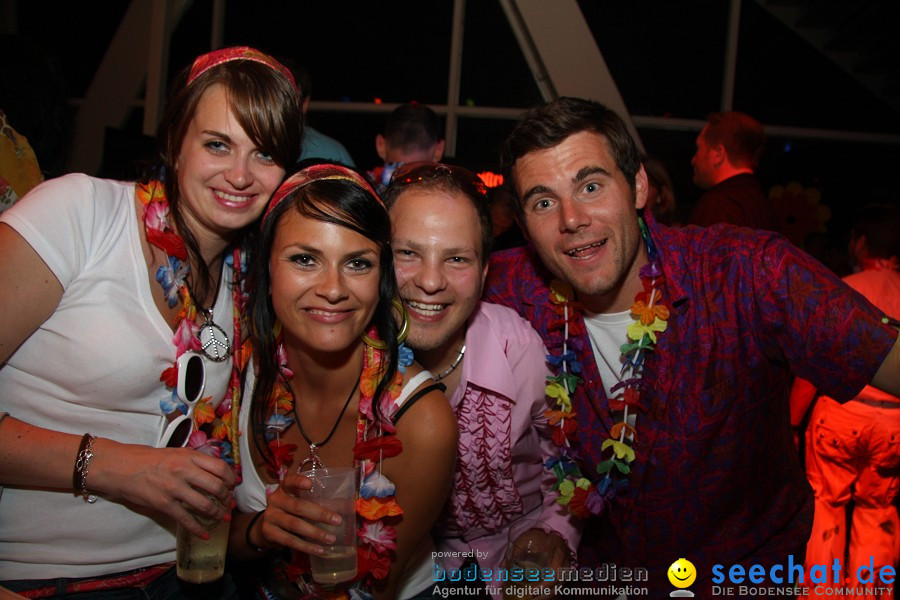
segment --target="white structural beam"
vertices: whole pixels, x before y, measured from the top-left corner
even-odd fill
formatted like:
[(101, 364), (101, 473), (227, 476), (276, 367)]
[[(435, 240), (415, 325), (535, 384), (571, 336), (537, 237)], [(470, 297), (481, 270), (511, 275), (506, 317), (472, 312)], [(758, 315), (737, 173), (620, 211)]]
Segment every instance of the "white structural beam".
[(734, 92), (740, 22), (741, 0), (731, 0), (728, 19), (724, 66), (721, 111), (728, 111), (733, 110)]
[(459, 103), (462, 67), (465, 8), (466, 0), (455, 0), (454, 5), (448, 75), (448, 84), (447, 107), (445, 127), (445, 154), (449, 156), (455, 156), (458, 125), (457, 118), (457, 110)]
[(189, 0), (132, 0), (94, 76), (76, 116), (73, 148), (77, 149), (70, 157), (68, 170), (93, 174), (99, 170), (102, 161), (104, 136), (107, 127), (120, 128), (124, 125), (134, 107), (141, 104), (141, 92), (146, 81), (150, 100), (144, 107), (153, 115), (152, 124), (145, 118), (144, 131), (154, 130), (164, 94), (165, 66), (167, 61), (170, 31), (189, 4)]
[(574, 96), (598, 101), (616, 112), (624, 121), (640, 148), (641, 142), (627, 108), (580, 8), (575, 0), (499, 0), (504, 9), (543, 96), (547, 100), (560, 96)]

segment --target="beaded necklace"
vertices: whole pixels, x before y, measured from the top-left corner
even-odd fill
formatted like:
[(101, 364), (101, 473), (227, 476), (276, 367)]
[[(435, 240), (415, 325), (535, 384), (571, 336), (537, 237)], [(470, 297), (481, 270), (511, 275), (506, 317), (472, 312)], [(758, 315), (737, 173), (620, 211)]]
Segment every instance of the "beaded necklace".
[[(411, 361), (402, 363), (390, 385), (378, 401), (378, 411), (374, 410), (374, 396), (383, 375), (386, 358), (384, 350), (365, 345), (362, 371), (359, 382), (360, 393), (356, 431), (356, 442), (353, 449), (354, 465), (361, 475), (361, 483), (356, 504), (358, 528), (357, 563), (356, 583), (368, 586), (375, 580), (387, 577), (391, 564), (391, 554), (396, 551), (396, 528), (385, 521), (404, 513), (395, 500), (395, 486), (383, 473), (383, 460), (402, 453), (402, 442), (396, 438), (392, 417), (397, 410), (396, 401), (402, 388), (403, 370)], [(282, 435), (294, 422), (294, 398), (286, 382), (294, 376), (288, 367), (281, 329), (277, 324), (276, 331), (277, 362), (280, 366), (280, 374), (269, 398), (267, 412), (271, 415), (265, 424), (269, 454), (266, 462), (273, 474), (281, 481), (294, 461), (296, 445), (283, 443)], [(305, 554), (293, 553), (291, 564), (286, 566), (286, 573), (290, 580), (295, 581), (308, 570)], [(373, 326), (366, 334), (370, 339), (378, 341), (377, 333)], [(316, 597), (329, 597), (327, 590), (318, 590)]]
[[(198, 310), (186, 282), (190, 267), (184, 241), (168, 224), (169, 207), (164, 186), (159, 180), (136, 184), (135, 193), (144, 207), (143, 222), (148, 242), (162, 250), (167, 256), (166, 264), (158, 268), (155, 278), (163, 289), (169, 308), (173, 307), (180, 301), (181, 307), (175, 318), (175, 332), (172, 340), (176, 350), (176, 360), (186, 351), (203, 351), (203, 345), (209, 340), (202, 340), (201, 335), (208, 327), (211, 320), (209, 313), (205, 313), (207, 322), (200, 326), (195, 323)], [(228, 390), (222, 402), (214, 408), (209, 397), (203, 398), (197, 403), (193, 415), (195, 429), (188, 441), (189, 446), (225, 460), (240, 474), (240, 456), (238, 440), (238, 420), (241, 391), (241, 377), (250, 355), (250, 343), (241, 341), (241, 313), (247, 301), (247, 295), (242, 286), (244, 265), (243, 255), (238, 247), (224, 260), (232, 267), (233, 328), (232, 367)], [(170, 391), (170, 395), (160, 401), (160, 409), (167, 416), (177, 409), (186, 415), (187, 409), (178, 399), (176, 390), (178, 378), (177, 364), (174, 360), (172, 365), (162, 372), (160, 379)]]
[(557, 369), (557, 375), (547, 377), (546, 395), (555, 401), (556, 409), (545, 413), (554, 429), (552, 439), (561, 450), (559, 459), (548, 461), (547, 466), (557, 478), (554, 488), (558, 493), (557, 503), (567, 506), (570, 513), (582, 517), (604, 512), (617, 494), (626, 488), (635, 456), (634, 449), (628, 442), (635, 439), (638, 431), (629, 422), (630, 413), (641, 409), (642, 382), (641, 378), (644, 359), (657, 343), (657, 334), (666, 330), (670, 310), (661, 303), (663, 274), (658, 264), (658, 253), (643, 218), (639, 218), (639, 227), (649, 260), (638, 272), (644, 288), (636, 296), (630, 311), (635, 320), (628, 328), (627, 335), (630, 341), (620, 347), (623, 359), (619, 383), (611, 387), (610, 412), (622, 412), (622, 418), (612, 426), (608, 439), (601, 444), (601, 460), (594, 469), (599, 477), (593, 478), (583, 474), (578, 464), (578, 456), (573, 447), (577, 425), (571, 398), (581, 380), (577, 375), (582, 370), (574, 352), (569, 347), (569, 326), (576, 319), (579, 308), (570, 286), (556, 279), (550, 286), (550, 301), (554, 312), (562, 318), (562, 324), (554, 323), (550, 328), (563, 328), (564, 341), (561, 354), (548, 356), (548, 362)]

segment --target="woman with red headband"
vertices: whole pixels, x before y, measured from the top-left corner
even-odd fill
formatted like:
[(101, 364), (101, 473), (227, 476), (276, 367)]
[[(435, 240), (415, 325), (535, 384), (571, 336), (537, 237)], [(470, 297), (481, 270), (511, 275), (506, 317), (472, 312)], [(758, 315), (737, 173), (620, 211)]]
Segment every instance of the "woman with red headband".
[(178, 81), (158, 132), (163, 166), (160, 180), (119, 182), (72, 174), (41, 184), (0, 218), (0, 315), (0, 485), (4, 486), (0, 511), (0, 584), (33, 598), (75, 593), (114, 594), (133, 588), (137, 597), (180, 597), (174, 572), (176, 522), (202, 538), (206, 531), (189, 513), (227, 521), (240, 460), (233, 450), (242, 368), (246, 362), (240, 316), (245, 300), (242, 244), (299, 152), (302, 122), (297, 86), (286, 67), (259, 51), (241, 46), (201, 55)]
[[(430, 530), (449, 492), (458, 432), (456, 422), (439, 385), (412, 360), (411, 351), (399, 345), (408, 330), (405, 312), (398, 300), (390, 244), (391, 226), (383, 204), (364, 178), (352, 170), (337, 165), (321, 164), (307, 167), (285, 181), (271, 200), (253, 251), (249, 277), (253, 290), (249, 312), (253, 326), (255, 370), (248, 369), (247, 393), (240, 415), (241, 453), (246, 458), (242, 481), (235, 493), (240, 512), (232, 522), (230, 548), (235, 557), (263, 558), (267, 567), (256, 572), (260, 597), (321, 598), (336, 597), (402, 599), (430, 596), (433, 588)], [(331, 590), (316, 585), (309, 573), (309, 557), (322, 556), (329, 545), (337, 545), (322, 525), (335, 525), (336, 514), (303, 496), (312, 484), (301, 472), (344, 467), (356, 469), (358, 478), (356, 575)]]

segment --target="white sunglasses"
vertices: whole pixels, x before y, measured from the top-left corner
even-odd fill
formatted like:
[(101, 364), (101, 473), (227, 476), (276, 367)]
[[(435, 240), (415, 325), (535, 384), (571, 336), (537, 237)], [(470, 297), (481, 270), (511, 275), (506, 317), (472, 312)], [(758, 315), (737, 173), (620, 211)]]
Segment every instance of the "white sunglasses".
[(195, 352), (185, 352), (177, 359), (178, 379), (176, 391), (178, 399), (187, 406), (187, 412), (170, 421), (161, 435), (157, 444), (158, 448), (168, 447), (172, 448), (185, 447), (194, 429), (193, 415), (196, 404), (202, 396), (206, 382), (206, 369), (201, 355)]

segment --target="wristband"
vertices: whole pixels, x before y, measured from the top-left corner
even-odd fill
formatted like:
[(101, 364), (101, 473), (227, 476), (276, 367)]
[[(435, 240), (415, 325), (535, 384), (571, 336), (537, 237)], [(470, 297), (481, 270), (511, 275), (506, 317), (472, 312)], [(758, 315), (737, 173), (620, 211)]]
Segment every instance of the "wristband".
[(250, 532), (252, 528), (260, 518), (264, 514), (265, 510), (257, 512), (251, 519), (245, 531), (245, 541), (247, 546), (257, 553), (263, 553), (267, 550), (263, 548), (252, 543), (250, 539)]

